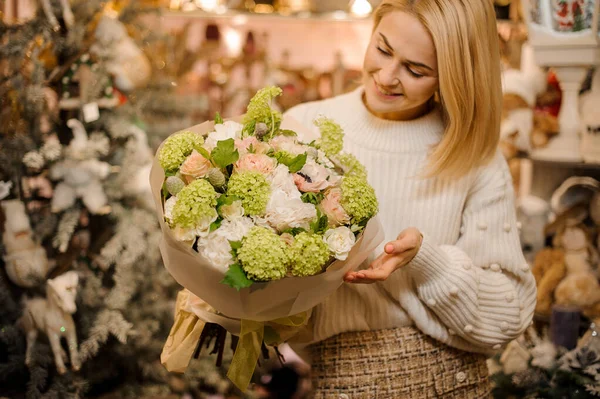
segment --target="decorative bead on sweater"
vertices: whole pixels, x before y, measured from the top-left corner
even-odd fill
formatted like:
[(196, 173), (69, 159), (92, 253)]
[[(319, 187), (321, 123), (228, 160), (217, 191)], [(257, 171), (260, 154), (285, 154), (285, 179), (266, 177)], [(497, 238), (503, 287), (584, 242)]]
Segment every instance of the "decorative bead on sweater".
[(419, 229), (424, 237), (420, 251), (408, 265), (394, 272), (386, 281), (367, 285), (346, 283), (323, 303), (314, 308), (312, 317), (314, 343), (343, 332), (381, 329), (413, 325), (427, 335), (451, 346), (471, 352), (492, 353), (520, 335), (529, 325), (533, 316), (536, 297), (535, 281), (521, 249), (514, 205), (514, 191), (506, 162), (499, 151), (488, 165), (477, 168), (458, 179), (423, 178), (418, 175), (427, 166), (427, 156), (433, 146), (439, 142), (444, 132), (444, 126), (438, 109), (413, 121), (393, 121), (377, 118), (367, 110), (362, 100), (363, 89), (359, 88), (353, 92), (330, 99), (298, 105), (285, 113), (311, 129), (312, 137), (302, 137), (309, 141), (319, 136), (312, 121), (321, 114), (333, 119), (344, 128), (344, 151), (354, 154), (367, 167), (369, 183), (374, 187), (380, 203), (379, 216), (385, 232), (385, 240), (361, 267), (366, 268), (372, 260), (382, 253), (384, 244), (395, 239), (402, 230), (411, 226)]

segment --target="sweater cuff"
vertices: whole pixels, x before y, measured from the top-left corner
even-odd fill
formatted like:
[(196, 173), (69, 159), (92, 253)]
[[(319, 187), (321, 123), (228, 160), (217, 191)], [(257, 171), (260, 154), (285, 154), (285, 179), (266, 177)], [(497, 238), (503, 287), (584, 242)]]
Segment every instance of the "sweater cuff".
[(428, 235), (424, 234), (423, 235), (421, 246), (417, 254), (410, 263), (406, 265), (406, 269), (411, 275), (417, 283), (420, 283), (432, 279), (436, 279), (443, 278), (450, 271), (448, 255), (434, 243)]

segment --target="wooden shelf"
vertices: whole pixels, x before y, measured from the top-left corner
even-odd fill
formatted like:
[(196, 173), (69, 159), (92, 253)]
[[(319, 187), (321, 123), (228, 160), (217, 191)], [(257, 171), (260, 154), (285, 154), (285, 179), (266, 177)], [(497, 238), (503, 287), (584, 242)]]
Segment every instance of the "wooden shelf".
[(554, 166), (563, 168), (582, 169), (589, 169), (600, 170), (600, 164), (598, 163), (575, 162), (571, 161), (552, 160), (536, 158), (535, 156), (530, 156), (525, 158), (537, 164), (548, 166)]

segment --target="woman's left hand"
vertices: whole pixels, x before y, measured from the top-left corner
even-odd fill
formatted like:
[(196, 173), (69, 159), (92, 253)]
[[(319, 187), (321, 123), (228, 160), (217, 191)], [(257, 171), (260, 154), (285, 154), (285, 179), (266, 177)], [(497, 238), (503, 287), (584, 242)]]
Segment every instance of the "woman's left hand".
[(386, 280), (393, 272), (409, 263), (417, 254), (421, 246), (423, 237), (421, 233), (418, 229), (411, 227), (401, 232), (395, 241), (390, 242), (384, 247), (385, 252), (372, 262), (367, 269), (363, 270), (347, 272), (344, 278), (344, 282), (368, 284)]

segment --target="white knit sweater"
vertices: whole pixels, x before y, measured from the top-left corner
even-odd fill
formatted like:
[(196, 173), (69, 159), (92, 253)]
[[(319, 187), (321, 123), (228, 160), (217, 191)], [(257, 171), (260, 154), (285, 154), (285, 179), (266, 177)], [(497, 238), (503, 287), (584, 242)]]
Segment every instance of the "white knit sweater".
[(344, 150), (355, 155), (367, 168), (369, 181), (376, 191), (380, 205), (379, 215), (385, 232), (385, 240), (370, 258), (369, 262), (382, 253), (384, 244), (395, 239), (403, 229), (413, 226), (420, 230), (424, 237), (421, 249), (409, 265), (396, 271), (384, 282), (367, 285), (346, 283), (312, 312), (314, 343), (342, 332), (372, 330), (413, 325), (426, 334), (451, 346), (472, 352), (492, 353), (521, 334), (531, 321), (536, 299), (535, 281), (521, 250), (516, 222), (512, 184), (507, 165), (500, 152), (488, 166), (478, 168), (462, 178), (449, 181), (436, 178), (424, 179), (416, 176), (426, 166), (428, 150), (440, 140), (444, 130), (439, 110), (412, 121), (391, 121), (377, 118), (368, 111), (361, 99), (363, 88), (355, 91), (332, 99), (302, 104), (287, 111), (286, 116), (291, 116), (315, 131), (312, 121), (321, 114), (334, 119), (345, 131)]

